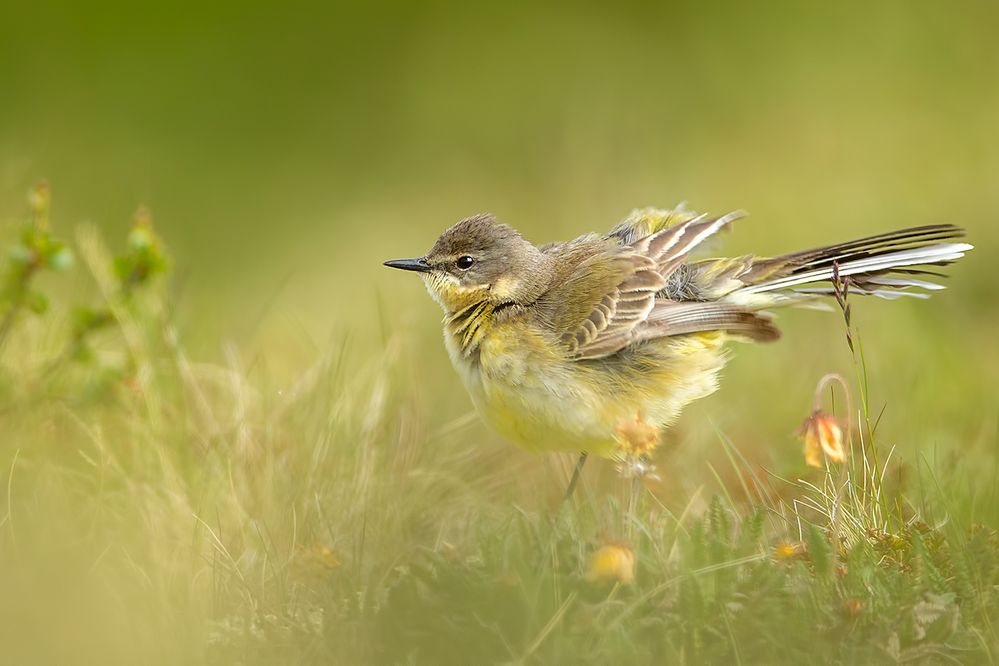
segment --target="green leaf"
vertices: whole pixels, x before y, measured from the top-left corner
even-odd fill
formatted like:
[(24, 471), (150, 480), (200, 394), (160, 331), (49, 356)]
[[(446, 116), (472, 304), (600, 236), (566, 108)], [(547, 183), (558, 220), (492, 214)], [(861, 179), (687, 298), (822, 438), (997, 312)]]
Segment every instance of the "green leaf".
[(73, 348), (72, 357), (74, 361), (82, 363), (89, 363), (95, 358), (92, 350), (86, 343), (81, 342)]
[(89, 332), (103, 327), (112, 322), (112, 315), (107, 309), (97, 310), (87, 307), (79, 307), (74, 310), (73, 317), (73, 325), (74, 333), (78, 336), (82, 336)]
[(51, 246), (45, 256), (45, 260), (46, 266), (55, 271), (62, 272), (71, 268), (74, 262), (74, 256), (72, 251), (67, 247), (61, 243), (56, 243)]
[(133, 262), (129, 256), (119, 256), (114, 259), (113, 264), (113, 270), (116, 276), (120, 280), (124, 280), (131, 274), (133, 266)]
[(44, 237), (43, 232), (41, 232), (32, 225), (29, 225), (22, 230), (21, 235), (21, 239), (24, 246), (35, 250), (43, 240)]
[(23, 301), (25, 306), (31, 311), (37, 314), (42, 314), (47, 311), (49, 303), (48, 298), (42, 293), (38, 291), (31, 291), (26, 293)]
[(22, 244), (18, 244), (11, 247), (8, 251), (8, 256), (11, 263), (17, 267), (22, 267), (28, 265), (35, 256), (33, 251), (28, 247)]
[(823, 578), (828, 578), (832, 572), (833, 561), (831, 548), (824, 533), (817, 527), (813, 525), (806, 534), (806, 539), (807, 549), (812, 561), (814, 568), (816, 574)]

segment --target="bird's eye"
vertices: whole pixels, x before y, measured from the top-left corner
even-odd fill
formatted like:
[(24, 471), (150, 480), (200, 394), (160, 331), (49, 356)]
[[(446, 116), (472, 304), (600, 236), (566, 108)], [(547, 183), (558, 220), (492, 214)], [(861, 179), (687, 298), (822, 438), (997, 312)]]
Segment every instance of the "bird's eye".
[(458, 258), (456, 262), (457, 267), (464, 270), (470, 268), (474, 262), (473, 257), (465, 255)]

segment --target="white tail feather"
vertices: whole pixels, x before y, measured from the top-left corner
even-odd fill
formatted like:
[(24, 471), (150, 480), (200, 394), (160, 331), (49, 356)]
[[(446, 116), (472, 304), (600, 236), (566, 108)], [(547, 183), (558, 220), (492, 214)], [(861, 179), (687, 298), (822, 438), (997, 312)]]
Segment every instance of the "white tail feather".
[(914, 287), (925, 289), (929, 291), (935, 291), (947, 289), (944, 285), (921, 280), (906, 278), (894, 278), (877, 276), (868, 278), (864, 282), (871, 284), (886, 286), (897, 288)]
[[(878, 256), (857, 259), (838, 266), (838, 272), (841, 277), (859, 274), (887, 271), (896, 268), (953, 261), (964, 256), (973, 246), (966, 243), (948, 243), (894, 252)], [(738, 293), (745, 294), (759, 293), (789, 288), (800, 285), (833, 279), (834, 269), (829, 267), (804, 272), (738, 289)], [(886, 293), (902, 293), (885, 290), (876, 290), (869, 293), (882, 296)], [(911, 284), (917, 281), (906, 281)], [(929, 289), (940, 287), (935, 285)]]
[[(860, 293), (864, 295), (873, 295), (888, 300), (894, 300), (899, 298), (908, 297), (920, 299), (928, 299), (930, 295), (922, 292), (914, 292), (884, 289), (869, 290), (851, 286), (850, 293)], [(828, 295), (833, 295), (835, 292), (832, 287), (816, 287), (814, 288), (804, 288), (794, 290), (794, 293), (803, 294)]]

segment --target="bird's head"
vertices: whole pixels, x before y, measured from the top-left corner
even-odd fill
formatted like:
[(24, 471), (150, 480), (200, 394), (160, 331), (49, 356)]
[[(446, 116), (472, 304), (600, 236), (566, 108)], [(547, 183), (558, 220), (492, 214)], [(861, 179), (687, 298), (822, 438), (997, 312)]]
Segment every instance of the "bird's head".
[(536, 299), (543, 289), (545, 256), (513, 228), (499, 223), (490, 215), (483, 214), (464, 219), (444, 231), (427, 254), (421, 258), (386, 261), (385, 266), (421, 273), (429, 291), (447, 313), (452, 313), (472, 303), (487, 301), (497, 305), (507, 303), (529, 303)]

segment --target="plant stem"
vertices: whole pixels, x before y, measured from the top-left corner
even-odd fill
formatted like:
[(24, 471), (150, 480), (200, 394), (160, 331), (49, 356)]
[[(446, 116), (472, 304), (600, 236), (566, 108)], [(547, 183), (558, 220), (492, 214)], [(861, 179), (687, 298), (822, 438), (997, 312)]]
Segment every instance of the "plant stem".
[(3, 318), (0, 322), (0, 352), (1, 354), (6, 342), (18, 314), (23, 307), (24, 297), (27, 291), (30, 280), (37, 267), (37, 263), (33, 262), (25, 267), (22, 273), (18, 276), (16, 288), (14, 291), (15, 295), (8, 309), (4, 314)]
[[(843, 377), (837, 373), (828, 373), (821, 378), (816, 387), (813, 411), (818, 411), (821, 407), (822, 395), (826, 387), (832, 383), (838, 383), (841, 387), (845, 397), (846, 407), (846, 433), (844, 441), (846, 450), (850, 450), (852, 435), (852, 398), (847, 384)], [(841, 513), (847, 472), (847, 463), (843, 461), (840, 465), (840, 478), (837, 484), (832, 521), (832, 531), (834, 552), (838, 557), (840, 542)]]

